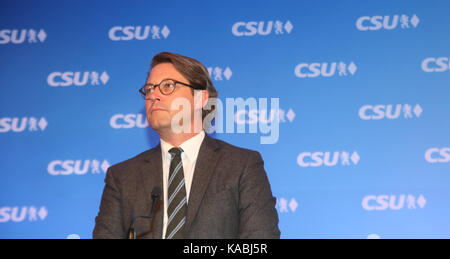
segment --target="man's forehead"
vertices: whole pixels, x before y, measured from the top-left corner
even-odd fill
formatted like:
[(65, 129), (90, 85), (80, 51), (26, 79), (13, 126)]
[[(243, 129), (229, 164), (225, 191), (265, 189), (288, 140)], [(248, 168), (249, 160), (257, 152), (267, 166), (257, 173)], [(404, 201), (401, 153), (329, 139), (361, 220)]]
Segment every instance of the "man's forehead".
[(147, 83), (149, 83), (156, 84), (165, 79), (168, 78), (174, 79), (179, 81), (188, 82), (188, 80), (170, 63), (162, 63), (155, 66), (148, 72)]

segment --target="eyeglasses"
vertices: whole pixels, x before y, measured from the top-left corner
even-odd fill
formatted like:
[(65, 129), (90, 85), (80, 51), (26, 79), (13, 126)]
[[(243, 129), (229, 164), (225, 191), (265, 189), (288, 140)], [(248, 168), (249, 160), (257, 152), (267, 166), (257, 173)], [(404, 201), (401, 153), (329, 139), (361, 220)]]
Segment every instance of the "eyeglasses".
[(149, 83), (140, 88), (139, 91), (141, 95), (144, 99), (149, 99), (150, 94), (154, 92), (156, 87), (158, 87), (162, 95), (169, 95), (173, 93), (175, 89), (175, 86), (178, 84), (185, 86), (190, 87), (194, 89), (198, 89), (199, 88), (194, 86), (172, 79), (164, 79), (158, 84), (151, 84)]

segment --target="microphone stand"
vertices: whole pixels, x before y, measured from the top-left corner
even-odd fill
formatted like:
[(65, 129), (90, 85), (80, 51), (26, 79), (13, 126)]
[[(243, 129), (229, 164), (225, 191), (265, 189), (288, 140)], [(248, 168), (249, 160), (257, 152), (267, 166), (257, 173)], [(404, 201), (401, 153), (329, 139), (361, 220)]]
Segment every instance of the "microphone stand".
[(136, 233), (134, 228), (134, 224), (136, 220), (140, 218), (145, 218), (150, 219), (153, 217), (152, 216), (156, 202), (159, 198), (161, 193), (161, 188), (157, 187), (155, 187), (152, 192), (151, 199), (152, 197), (152, 204), (149, 216), (134, 216), (131, 221), (130, 224), (130, 225), (127, 238), (130, 239), (136, 239)]
[(136, 239), (136, 233), (134, 228), (134, 224), (135, 220), (137, 220), (139, 218), (145, 218), (150, 219), (152, 218), (151, 214), (150, 216), (137, 216), (133, 217), (132, 221), (131, 221), (129, 230), (128, 235), (128, 239)]

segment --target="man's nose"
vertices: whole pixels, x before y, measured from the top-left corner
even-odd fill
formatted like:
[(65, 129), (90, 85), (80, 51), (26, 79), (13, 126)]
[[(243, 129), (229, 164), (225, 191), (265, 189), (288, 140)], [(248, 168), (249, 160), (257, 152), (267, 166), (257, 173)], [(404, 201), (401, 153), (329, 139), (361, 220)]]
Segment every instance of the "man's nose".
[(160, 101), (161, 99), (162, 94), (161, 93), (159, 89), (159, 87), (155, 87), (154, 90), (155, 91), (152, 91), (149, 95), (147, 99), (151, 101), (151, 102)]

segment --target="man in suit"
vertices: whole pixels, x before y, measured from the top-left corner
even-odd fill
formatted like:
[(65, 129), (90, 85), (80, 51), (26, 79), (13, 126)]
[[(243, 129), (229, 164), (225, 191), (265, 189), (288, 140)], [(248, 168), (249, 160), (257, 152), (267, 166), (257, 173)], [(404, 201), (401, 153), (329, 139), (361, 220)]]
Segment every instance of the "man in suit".
[[(151, 63), (151, 70), (145, 86), (140, 90), (145, 99), (147, 118), (150, 125), (160, 136), (159, 145), (130, 159), (112, 166), (108, 169), (100, 207), (93, 233), (93, 238), (126, 238), (131, 223), (134, 217), (141, 215), (148, 215), (154, 204), (152, 218), (140, 218), (133, 223), (137, 238), (198, 238), (279, 238), (278, 217), (275, 207), (276, 200), (272, 195), (269, 182), (263, 164), (263, 160), (258, 152), (234, 146), (206, 135), (201, 122), (214, 110), (214, 100), (217, 95), (206, 68), (197, 60), (173, 53), (163, 52), (155, 56)], [(152, 191), (162, 189), (161, 198), (153, 204)]]

